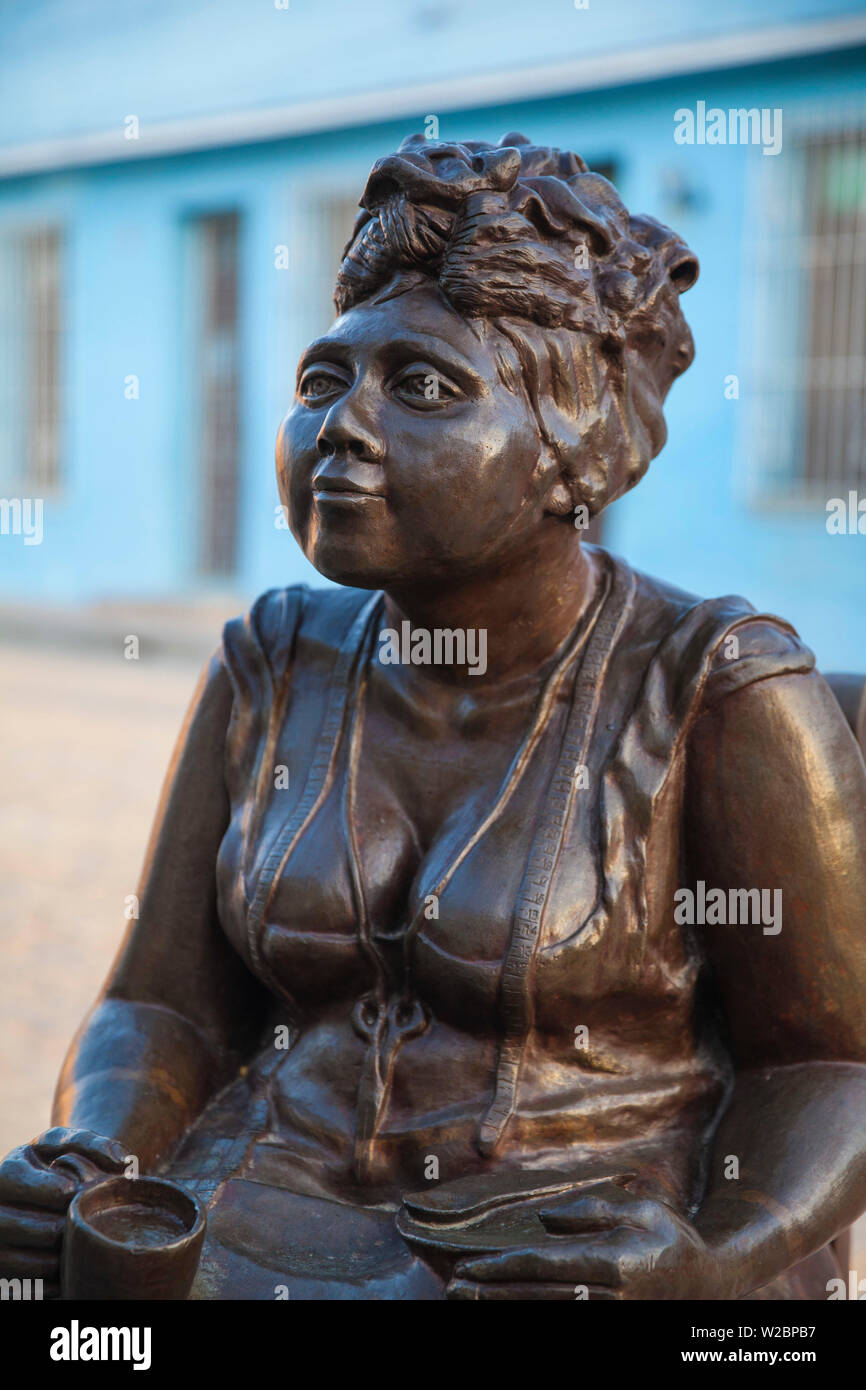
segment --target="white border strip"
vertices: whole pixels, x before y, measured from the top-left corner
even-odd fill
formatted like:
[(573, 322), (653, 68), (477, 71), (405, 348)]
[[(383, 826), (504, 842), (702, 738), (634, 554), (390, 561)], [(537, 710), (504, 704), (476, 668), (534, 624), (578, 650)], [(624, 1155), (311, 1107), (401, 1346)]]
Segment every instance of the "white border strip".
[(686, 73), (740, 66), (851, 47), (866, 43), (866, 15), (816, 23), (741, 32), (698, 41), (686, 41), (513, 70), (506, 70), (396, 88), (382, 92), (355, 93), (255, 111), (235, 112), (142, 126), (139, 140), (125, 140), (120, 122), (116, 130), (0, 148), (0, 179), (68, 167), (132, 160), (269, 141), (292, 136), (380, 122), (409, 116), (421, 123), (424, 113), (503, 104), (624, 85)]

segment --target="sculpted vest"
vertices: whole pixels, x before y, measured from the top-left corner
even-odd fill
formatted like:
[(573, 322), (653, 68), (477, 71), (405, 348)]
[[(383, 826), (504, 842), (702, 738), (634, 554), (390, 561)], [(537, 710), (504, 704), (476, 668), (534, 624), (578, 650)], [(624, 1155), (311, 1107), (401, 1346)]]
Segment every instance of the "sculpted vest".
[[(493, 804), (479, 807), (470, 836), (445, 834), (419, 867), (405, 921), (377, 939), (369, 924), (346, 812), (353, 746), (352, 706), (381, 626), (381, 596), (357, 591), (272, 590), (225, 630), (222, 652), (236, 694), (225, 756), (233, 818), (217, 864), (221, 921), (232, 943), (272, 993), (292, 1046), (275, 1048), (270, 1035), (251, 1070), (207, 1111), (187, 1146), (183, 1168), (220, 1181), (235, 1170), (278, 1187), (390, 1202), (422, 1181), (424, 1156), (435, 1153), (443, 1182), (542, 1166), (572, 1175), (646, 1173), (683, 1209), (699, 1196), (702, 1152), (728, 1081), (729, 1065), (708, 1009), (694, 1009), (702, 968), (700, 942), (674, 920), (674, 894), (689, 874), (678, 853), (687, 734), (702, 710), (748, 682), (812, 667), (813, 659), (785, 622), (761, 617), (739, 597), (702, 601), (656, 582), (601, 552), (608, 577), (597, 610), (564, 657)], [(440, 905), (436, 921), (422, 911), (432, 894)], [(274, 786), (279, 767), (289, 768), (289, 788)]]

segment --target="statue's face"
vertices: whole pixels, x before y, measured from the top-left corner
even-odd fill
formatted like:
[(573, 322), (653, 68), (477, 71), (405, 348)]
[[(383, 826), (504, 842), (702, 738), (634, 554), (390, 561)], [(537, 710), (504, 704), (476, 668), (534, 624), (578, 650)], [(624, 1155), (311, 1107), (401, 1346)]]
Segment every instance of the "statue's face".
[(308, 347), (299, 364), (295, 399), (279, 431), (276, 454), (280, 493), (293, 531), (308, 558), (322, 574), (341, 583), (372, 588), (451, 581), (505, 563), (522, 548), (539, 545), (541, 528), (557, 524), (544, 505), (557, 472), (543, 453), (536, 420), (524, 391), (509, 391), (497, 373), (496, 354), (502, 340), (491, 324), (461, 319), (432, 285), (416, 287), (384, 302), (361, 304), (340, 317), (324, 337)]

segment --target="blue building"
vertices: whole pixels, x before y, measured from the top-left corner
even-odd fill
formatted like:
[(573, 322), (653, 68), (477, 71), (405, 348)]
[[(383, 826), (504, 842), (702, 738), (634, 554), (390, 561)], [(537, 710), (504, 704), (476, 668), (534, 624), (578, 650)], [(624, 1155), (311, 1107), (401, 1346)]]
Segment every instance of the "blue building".
[(0, 12), (0, 599), (80, 603), (108, 597), (168, 598), (230, 588), (245, 596), (313, 573), (281, 525), (272, 462), (275, 430), (292, 397), (295, 363), (303, 345), (329, 322), (335, 269), (369, 165), (411, 132), (496, 140), (508, 129), (575, 150), (613, 179), (627, 205), (674, 225), (699, 255), (703, 274), (684, 304), (697, 344), (697, 360), (669, 397), (669, 443), (640, 486), (604, 515), (604, 543), (637, 565), (702, 594), (737, 592), (795, 622), (825, 669), (866, 667), (866, 508), (866, 6), (850, 0), (732, 0), (725, 7), (623, 0), (476, 0), (470, 5), (441, 0), (185, 0), (31, 0)]

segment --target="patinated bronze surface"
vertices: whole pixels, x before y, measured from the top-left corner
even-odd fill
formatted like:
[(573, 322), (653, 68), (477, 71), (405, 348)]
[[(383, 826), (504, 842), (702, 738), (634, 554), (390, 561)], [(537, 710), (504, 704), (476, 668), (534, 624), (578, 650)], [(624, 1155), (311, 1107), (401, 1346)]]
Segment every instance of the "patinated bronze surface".
[(7, 1159), (1, 1171), (3, 1266), (56, 1281), (63, 1211), (82, 1178), (51, 1160), (72, 1150), (115, 1173), (126, 1156), (198, 1194), (209, 1214), (193, 1298), (822, 1298), (837, 1269), (828, 1244), (866, 1205), (866, 768), (842, 710), (791, 626), (736, 597), (701, 601), (580, 542), (585, 522), (639, 480), (664, 441), (663, 399), (694, 352), (679, 300), (698, 275), (695, 257), (670, 229), (626, 211), (612, 187), (574, 155), (508, 136), (497, 146), (411, 140), (374, 167), (339, 275), (334, 326), (305, 352), (276, 448), (280, 491), (295, 537), (335, 589), (270, 591), (228, 628), (198, 690), (172, 765), (145, 865), (139, 912), (102, 995), (73, 1045), (58, 1087), (53, 1131)]

